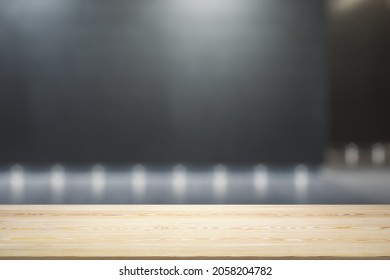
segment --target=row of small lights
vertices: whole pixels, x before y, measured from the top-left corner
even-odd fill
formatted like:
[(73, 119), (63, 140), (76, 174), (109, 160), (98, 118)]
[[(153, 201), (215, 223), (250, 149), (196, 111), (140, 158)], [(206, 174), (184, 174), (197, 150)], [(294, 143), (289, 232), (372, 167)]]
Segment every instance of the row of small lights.
[[(94, 165), (91, 170), (91, 185), (94, 198), (98, 200), (104, 196), (106, 185), (106, 171), (104, 166), (100, 165)], [(181, 200), (185, 197), (187, 185), (187, 169), (182, 165), (176, 165), (172, 171), (172, 185), (173, 191), (177, 199)], [(309, 183), (308, 168), (304, 165), (298, 165), (295, 169), (294, 182), (295, 192), (298, 199), (303, 201), (307, 198), (307, 194)], [(213, 171), (213, 184), (214, 194), (217, 199), (223, 199), (226, 193), (228, 183), (227, 168), (223, 165), (216, 165)], [(54, 199), (59, 200), (63, 196), (65, 185), (65, 170), (63, 166), (59, 165), (55, 165), (51, 169), (50, 183)], [(142, 165), (135, 165), (132, 170), (132, 174), (131, 183), (134, 195), (138, 198), (144, 197), (147, 185), (146, 168)], [(265, 197), (268, 191), (269, 180), (268, 177), (268, 168), (264, 165), (259, 165), (254, 168), (253, 182), (253, 186), (257, 195), (261, 198)], [(16, 165), (11, 168), (10, 184), (12, 192), (12, 196), (17, 200), (23, 196), (25, 182), (23, 165)], [(377, 143), (371, 147), (371, 157), (372, 163), (378, 166), (383, 166), (386, 162), (386, 148), (384, 144)], [(349, 166), (355, 166), (359, 164), (360, 153), (358, 145), (351, 143), (345, 147), (345, 163)]]
[[(374, 165), (378, 166), (382, 166), (386, 164), (386, 146), (380, 143), (377, 143), (371, 146), (371, 160)], [(360, 150), (358, 145), (354, 143), (351, 143), (345, 146), (345, 163), (349, 166), (355, 166), (359, 164), (360, 160)]]
[[(94, 165), (91, 170), (90, 184), (93, 196), (96, 201), (100, 200), (104, 197), (106, 186), (106, 170), (104, 166), (100, 165)], [(172, 171), (172, 187), (173, 193), (178, 201), (182, 201), (186, 195), (188, 182), (187, 177), (187, 170), (185, 166), (181, 165), (176, 165)], [(64, 194), (66, 181), (65, 168), (60, 165), (56, 165), (51, 168), (50, 177), (50, 185), (54, 201), (60, 201)], [(227, 168), (223, 165), (216, 165), (213, 170), (213, 175), (212, 184), (214, 193), (214, 197), (218, 200), (223, 200), (227, 192), (228, 180), (228, 173)], [(131, 171), (131, 185), (134, 196), (138, 199), (142, 199), (145, 195), (147, 184), (147, 173), (146, 168), (142, 165), (135, 165)], [(253, 188), (259, 199), (264, 199), (268, 193), (269, 181), (268, 168), (264, 165), (256, 165), (253, 171)], [(294, 184), (296, 196), (300, 201), (306, 200), (309, 183), (308, 168), (304, 165), (296, 165), (294, 172)], [(12, 195), (15, 201), (20, 201), (24, 194), (25, 182), (24, 168), (20, 165), (16, 165), (11, 168), (10, 177), (10, 183)]]

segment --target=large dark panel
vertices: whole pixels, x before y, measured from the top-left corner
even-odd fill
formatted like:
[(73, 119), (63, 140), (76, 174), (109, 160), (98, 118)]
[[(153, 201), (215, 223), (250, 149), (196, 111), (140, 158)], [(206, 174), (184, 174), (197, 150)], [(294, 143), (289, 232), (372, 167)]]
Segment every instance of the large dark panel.
[(1, 124), (0, 153), (2, 162), (146, 162), (159, 163), (182, 162), (202, 163), (210, 162), (245, 163), (253, 162), (280, 163), (304, 162), (321, 163), (326, 142), (326, 56), (325, 3), (321, 0), (135, 0), (131, 1), (79, 0), (0, 0), (0, 120)]
[(362, 0), (358, 1), (342, 0), (330, 0), (331, 63), (332, 99), (331, 105), (332, 111), (332, 142), (336, 144), (344, 144), (349, 142), (366, 143), (374, 143), (378, 141), (390, 141), (390, 18), (390, 0)]

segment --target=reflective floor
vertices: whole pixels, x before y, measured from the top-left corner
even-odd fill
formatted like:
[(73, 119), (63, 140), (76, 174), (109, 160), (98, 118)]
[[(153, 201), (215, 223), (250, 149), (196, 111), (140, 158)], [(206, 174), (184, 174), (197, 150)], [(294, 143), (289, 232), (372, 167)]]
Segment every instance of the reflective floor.
[(115, 167), (98, 165), (81, 167), (56, 166), (42, 167), (26, 167), (16, 166), (0, 168), (0, 204), (174, 204), (178, 203), (189, 204), (349, 204), (390, 204), (390, 166), (379, 167), (369, 166), (347, 167), (342, 165), (326, 166), (318, 168), (307, 167), (303, 165), (279, 167), (268, 167), (263, 165), (234, 167), (221, 165), (200, 167), (172, 166), (161, 167), (140, 165)]

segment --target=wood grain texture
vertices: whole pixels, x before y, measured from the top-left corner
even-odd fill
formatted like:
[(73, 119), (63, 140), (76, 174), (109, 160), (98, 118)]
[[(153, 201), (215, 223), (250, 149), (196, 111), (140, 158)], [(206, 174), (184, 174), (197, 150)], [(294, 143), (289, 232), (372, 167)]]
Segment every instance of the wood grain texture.
[(23, 205), (4, 206), (0, 207), (0, 258), (289, 258), (293, 257), (312, 258), (365, 258), (390, 257), (390, 205), (331, 205), (327, 206), (317, 205), (175, 205), (128, 205), (124, 206), (92, 205), (33, 206)]

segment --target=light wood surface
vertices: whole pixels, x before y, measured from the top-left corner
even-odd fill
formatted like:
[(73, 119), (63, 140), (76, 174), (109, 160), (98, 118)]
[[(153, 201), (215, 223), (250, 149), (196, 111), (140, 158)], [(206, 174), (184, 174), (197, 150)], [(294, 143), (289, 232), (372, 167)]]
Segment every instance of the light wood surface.
[(390, 205), (331, 205), (327, 206), (315, 205), (255, 205), (134, 205), (118, 206), (98, 205), (36, 206), (20, 205), (4, 206), (0, 207), (0, 258), (292, 258), (390, 258)]

